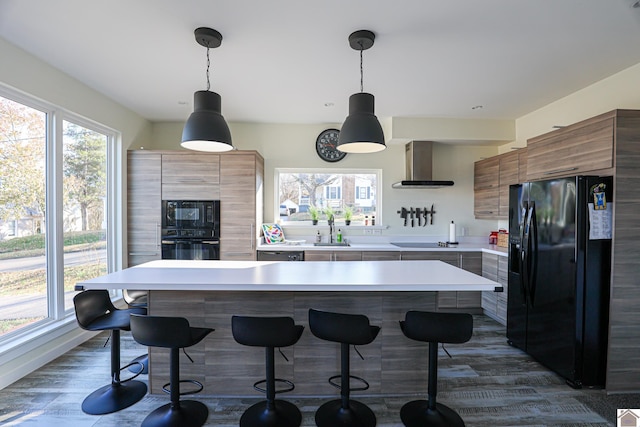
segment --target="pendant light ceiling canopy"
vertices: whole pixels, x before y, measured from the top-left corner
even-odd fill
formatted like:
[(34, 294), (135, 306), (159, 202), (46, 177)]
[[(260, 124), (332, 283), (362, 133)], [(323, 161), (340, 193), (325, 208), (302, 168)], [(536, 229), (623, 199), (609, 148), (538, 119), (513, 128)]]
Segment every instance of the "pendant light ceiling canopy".
[(222, 36), (217, 30), (202, 27), (194, 30), (196, 41), (201, 45), (207, 48), (207, 68), (206, 72), (207, 82), (207, 89), (203, 91), (197, 91), (194, 95), (194, 110), (187, 120), (183, 129), (181, 146), (185, 148), (200, 151), (217, 152), (228, 151), (233, 149), (230, 131), (226, 122), (221, 113), (221, 99), (220, 95), (210, 90), (209, 70), (210, 66), (209, 49), (219, 47), (222, 42)]
[(349, 35), (349, 45), (355, 50), (360, 51), (360, 79), (361, 91), (349, 97), (349, 113), (340, 131), (337, 149), (348, 153), (368, 153), (381, 151), (386, 148), (383, 130), (374, 112), (374, 95), (363, 92), (363, 51), (372, 47), (375, 39), (374, 33), (368, 30), (359, 30)]

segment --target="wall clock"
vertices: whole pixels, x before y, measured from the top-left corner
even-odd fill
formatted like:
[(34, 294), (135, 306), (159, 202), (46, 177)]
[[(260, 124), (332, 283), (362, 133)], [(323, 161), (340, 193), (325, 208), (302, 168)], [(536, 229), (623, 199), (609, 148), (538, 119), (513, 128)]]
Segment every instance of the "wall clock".
[(316, 151), (320, 158), (328, 162), (336, 162), (343, 159), (348, 154), (340, 151), (337, 148), (339, 133), (339, 129), (326, 129), (319, 134), (316, 140)]

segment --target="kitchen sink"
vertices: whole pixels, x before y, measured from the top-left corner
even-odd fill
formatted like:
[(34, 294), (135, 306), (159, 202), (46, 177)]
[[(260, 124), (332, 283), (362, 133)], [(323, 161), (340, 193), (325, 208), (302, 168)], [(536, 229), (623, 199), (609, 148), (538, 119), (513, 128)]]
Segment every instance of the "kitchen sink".
[(328, 243), (326, 242), (322, 243), (316, 243), (318, 242), (314, 243), (314, 246), (342, 246), (342, 247), (346, 246), (350, 246), (350, 244), (346, 242), (338, 242)]

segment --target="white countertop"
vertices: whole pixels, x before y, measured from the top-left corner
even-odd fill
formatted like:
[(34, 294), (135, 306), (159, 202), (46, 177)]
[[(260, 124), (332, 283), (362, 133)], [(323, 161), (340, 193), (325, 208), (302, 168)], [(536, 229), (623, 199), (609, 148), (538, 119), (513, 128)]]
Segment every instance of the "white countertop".
[(76, 284), (83, 289), (177, 290), (210, 291), (394, 291), (487, 291), (502, 290), (501, 284), (440, 261), (393, 261), (331, 262), (213, 261), (157, 260)]
[(347, 246), (315, 246), (311, 243), (293, 244), (268, 244), (260, 243), (257, 248), (258, 251), (308, 251), (312, 250), (317, 251), (380, 251), (413, 252), (419, 251), (422, 252), (426, 251), (459, 252), (484, 252), (494, 254), (501, 256), (508, 256), (508, 252), (507, 248), (489, 244), (467, 243), (460, 243), (451, 247), (417, 248), (398, 247), (389, 243), (358, 243), (354, 242)]

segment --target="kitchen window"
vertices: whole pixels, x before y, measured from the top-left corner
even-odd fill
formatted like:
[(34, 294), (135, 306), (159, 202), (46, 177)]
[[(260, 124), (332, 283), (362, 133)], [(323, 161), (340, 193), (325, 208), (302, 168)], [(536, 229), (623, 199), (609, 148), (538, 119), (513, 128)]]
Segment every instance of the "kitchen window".
[[(15, 338), (28, 334), (48, 334), (52, 328), (74, 318), (73, 298), (75, 282), (105, 274), (115, 260), (114, 251), (109, 238), (113, 221), (113, 197), (109, 195), (115, 188), (110, 182), (115, 176), (117, 134), (112, 130), (41, 101), (0, 86), (0, 255), (0, 344), (14, 342)], [(13, 228), (13, 232), (6, 232), (8, 228)]]
[[(332, 211), (337, 223), (344, 222), (346, 212), (352, 212), (351, 225), (364, 225), (365, 216), (376, 216), (381, 224), (379, 203), (381, 199), (379, 185), (382, 181), (382, 171), (378, 169), (366, 170), (276, 168), (274, 175), (276, 179), (276, 194), (274, 218), (287, 225), (311, 225), (313, 207), (319, 211), (319, 221), (326, 221), (328, 213)], [(286, 206), (288, 215), (282, 215), (281, 205)]]

